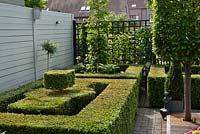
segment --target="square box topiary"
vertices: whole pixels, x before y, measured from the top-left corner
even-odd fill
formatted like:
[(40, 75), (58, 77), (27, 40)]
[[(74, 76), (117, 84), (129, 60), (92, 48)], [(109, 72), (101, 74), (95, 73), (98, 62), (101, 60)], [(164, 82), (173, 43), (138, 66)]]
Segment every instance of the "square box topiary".
[(50, 89), (61, 90), (66, 88), (69, 87), (73, 86), (75, 82), (74, 83), (75, 79), (75, 71), (73, 70), (53, 70), (46, 72), (44, 75), (44, 86), (46, 89)]

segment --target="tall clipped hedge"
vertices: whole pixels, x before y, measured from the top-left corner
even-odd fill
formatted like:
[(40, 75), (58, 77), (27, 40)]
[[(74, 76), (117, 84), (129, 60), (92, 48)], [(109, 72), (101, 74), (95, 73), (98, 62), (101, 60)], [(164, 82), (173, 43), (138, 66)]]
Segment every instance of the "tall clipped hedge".
[[(147, 87), (148, 85), (148, 92), (149, 102), (152, 107), (163, 107), (163, 94), (165, 90), (164, 85), (165, 84), (167, 75), (164, 72), (164, 67), (160, 67), (152, 66), (150, 71), (149, 73)], [(191, 104), (192, 108), (197, 109), (199, 109), (200, 107), (200, 83), (200, 74), (193, 74), (191, 78), (191, 98)], [(179, 94), (178, 92), (177, 94)]]
[(191, 80), (191, 84), (192, 82), (191, 87), (191, 102), (192, 108), (196, 109), (200, 109), (200, 75), (192, 75)]
[(168, 91), (173, 100), (182, 100), (183, 98), (184, 86), (183, 79), (182, 70), (180, 62), (176, 61), (178, 62), (172, 62), (170, 66), (170, 69), (167, 76), (165, 83), (165, 91)]
[(163, 105), (163, 99), (164, 95), (163, 97), (164, 91), (164, 85), (166, 78), (167, 75), (164, 72), (164, 68), (161, 66), (152, 66), (150, 70), (149, 75), (147, 79), (147, 93), (149, 100), (150, 105), (153, 107), (162, 107)]

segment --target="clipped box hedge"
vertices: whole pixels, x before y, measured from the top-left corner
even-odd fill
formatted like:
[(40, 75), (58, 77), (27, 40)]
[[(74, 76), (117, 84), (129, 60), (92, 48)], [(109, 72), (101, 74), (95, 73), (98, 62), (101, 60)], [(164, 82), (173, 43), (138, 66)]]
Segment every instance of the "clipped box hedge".
[[(167, 75), (166, 73), (165, 75), (164, 67), (160, 66), (152, 66), (148, 77), (148, 84), (147, 82), (148, 88), (148, 94), (150, 105), (153, 107), (163, 107), (163, 101), (164, 85)], [(191, 104), (193, 109), (199, 109), (200, 107), (200, 83), (200, 75), (196, 74), (195, 75), (191, 75)]]
[(147, 92), (149, 100), (150, 105), (153, 107), (163, 107), (164, 87), (165, 80), (167, 76), (165, 73), (164, 67), (160, 66), (152, 66), (150, 70), (149, 75), (147, 79)]
[(137, 110), (138, 90), (139, 88), (135, 85), (138, 85), (135, 80), (131, 79), (90, 79), (84, 78), (86, 79), (79, 79), (76, 81), (81, 81), (81, 83), (109, 83), (105, 90), (100, 94), (89, 104), (80, 112), (76, 116), (54, 115), (28, 115), (12, 113), (0, 113), (0, 130), (7, 131), (7, 134), (48, 134), (52, 133), (61, 134), (127, 134), (132, 133), (132, 130), (134, 123), (135, 114)]
[(20, 87), (16, 89), (11, 89), (11, 90), (0, 93), (0, 112), (6, 112), (7, 110), (7, 106), (11, 103), (15, 102), (20, 99), (23, 99), (25, 97), (24, 93), (26, 93), (28, 91), (32, 90), (36, 88), (43, 87), (43, 80), (41, 79), (36, 82), (32, 82), (24, 86)]
[(193, 109), (200, 109), (200, 75), (199, 75), (195, 74), (197, 75), (192, 75), (191, 78), (191, 104)]
[(141, 70), (142, 70), (144, 66), (142, 65), (131, 65), (128, 67), (127, 68), (124, 73), (110, 74), (95, 74), (91, 73), (81, 74), (76, 74), (76, 77), (79, 78), (99, 78), (114, 79), (136, 79), (141, 72)]
[(77, 80), (75, 85), (73, 87), (67, 88), (61, 92), (42, 88), (29, 92), (25, 93), (25, 98), (14, 103), (9, 104), (8, 107), (8, 111), (11, 112), (17, 113), (32, 114), (45, 114), (43, 115), (54, 114), (52, 115), (59, 114), (72, 115), (76, 114), (91, 101), (105, 89), (108, 84), (106, 83), (82, 83), (82, 81), (78, 80)]
[(29, 114), (45, 114), (43, 115), (54, 114), (52, 115), (59, 114), (72, 115), (77, 113), (78, 112), (91, 101), (95, 98), (96, 91), (95, 93), (95, 91), (91, 89), (85, 90), (76, 90), (72, 89), (63, 91), (63, 93), (52, 93), (52, 90), (48, 90), (43, 88), (30, 92), (26, 93), (26, 97), (25, 98), (14, 103), (9, 104), (8, 107), (8, 112), (20, 113)]
[(58, 90), (73, 86), (75, 78), (75, 71), (73, 70), (53, 70), (46, 72), (44, 75), (44, 84), (45, 88), (50, 89), (60, 89)]
[(200, 74), (200, 65), (192, 65), (191, 69), (191, 73), (194, 74)]

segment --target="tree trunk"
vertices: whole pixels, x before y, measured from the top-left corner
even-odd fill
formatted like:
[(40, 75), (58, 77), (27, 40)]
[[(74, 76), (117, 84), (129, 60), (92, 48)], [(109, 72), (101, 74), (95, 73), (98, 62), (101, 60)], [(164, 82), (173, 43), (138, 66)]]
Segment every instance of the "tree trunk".
[(184, 90), (184, 100), (185, 104), (184, 102), (185, 110), (185, 115), (184, 120), (187, 121), (191, 121), (191, 64), (190, 62), (186, 62), (185, 65), (185, 75)]

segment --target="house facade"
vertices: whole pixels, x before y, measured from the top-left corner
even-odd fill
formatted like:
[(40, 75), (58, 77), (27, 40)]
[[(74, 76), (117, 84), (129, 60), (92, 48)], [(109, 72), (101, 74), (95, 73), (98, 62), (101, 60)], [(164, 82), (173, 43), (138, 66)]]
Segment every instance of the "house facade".
[(147, 7), (148, 1), (149, 0), (127, 0), (128, 11), (128, 15), (131, 19), (142, 20), (147, 20), (151, 19), (151, 12), (149, 8)]
[(12, 4), (13, 5), (24, 6), (24, 0), (0, 0), (0, 3)]
[[(148, 9), (146, 5), (148, 0), (110, 0), (109, 5), (109, 11), (115, 12), (117, 14), (123, 14), (130, 18), (131, 19), (137, 19), (135, 20), (144, 19), (150, 19), (151, 15), (151, 13), (149, 9)], [(73, 16), (76, 18), (86, 18), (91, 14), (89, 9), (85, 3), (86, 0), (48, 0), (48, 7), (50, 11), (54, 11), (71, 13), (75, 15)]]

